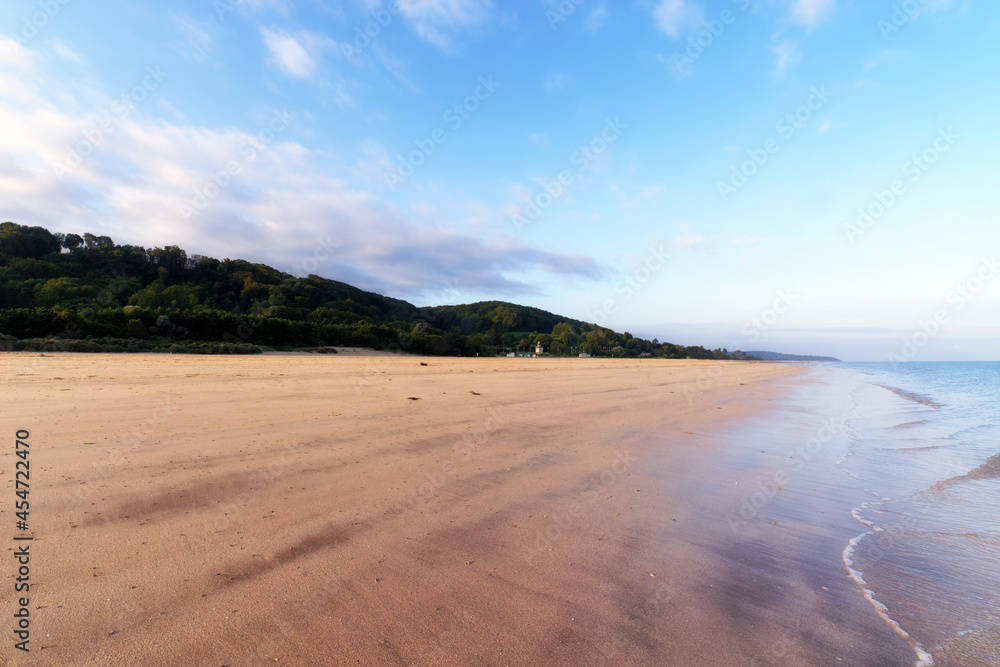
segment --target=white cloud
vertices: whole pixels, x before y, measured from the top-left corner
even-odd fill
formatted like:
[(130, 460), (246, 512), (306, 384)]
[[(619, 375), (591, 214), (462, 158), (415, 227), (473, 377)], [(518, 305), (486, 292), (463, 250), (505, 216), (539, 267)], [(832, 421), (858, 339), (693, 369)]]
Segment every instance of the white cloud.
[(307, 78), (311, 77), (316, 67), (316, 62), (309, 54), (298, 40), (283, 31), (279, 33), (273, 32), (265, 28), (261, 28), (261, 32), (264, 38), (265, 44), (272, 56), (274, 65), (292, 77), (301, 78)]
[(551, 141), (550, 136), (546, 133), (541, 133), (533, 132), (529, 134), (529, 139), (532, 143), (540, 146), (548, 149), (551, 145)]
[(661, 0), (660, 4), (654, 9), (654, 17), (659, 28), (668, 35), (675, 38), (684, 32), (700, 24), (704, 15), (704, 11), (701, 5), (687, 0)]
[(186, 114), (185, 114), (168, 101), (161, 98), (158, 102), (162, 107), (168, 111), (177, 118), (181, 120), (186, 120), (187, 118)]
[(183, 43), (177, 46), (177, 50), (183, 54), (199, 62), (204, 62), (208, 57), (214, 42), (210, 27), (200, 23), (185, 15), (171, 15), (175, 27), (183, 40)]
[(2, 99), (9, 101), (20, 101), (33, 99), (39, 83), (30, 76), (23, 76), (35, 73), (37, 66), (38, 57), (35, 52), (31, 51), (12, 38), (0, 35), (0, 88), (3, 92)]
[(588, 31), (593, 32), (597, 32), (605, 24), (608, 17), (608, 12), (605, 4), (601, 2), (601, 4), (592, 9), (587, 16), (585, 24)]
[(5, 36), (0, 36), (0, 67), (4, 70), (12, 69), (27, 72), (34, 70), (37, 58), (36, 54), (15, 40)]
[(897, 64), (905, 60), (910, 56), (910, 52), (892, 49), (885, 49), (865, 63), (864, 68), (867, 72), (885, 66), (889, 66)]
[(802, 56), (797, 44), (794, 40), (786, 40), (769, 48), (776, 58), (775, 66), (776, 72), (780, 74), (785, 72), (788, 67), (801, 62)]
[(836, 4), (836, 0), (794, 0), (792, 11), (792, 15), (793, 21), (801, 25), (813, 26), (825, 20), (832, 12)]
[(548, 75), (544, 81), (544, 87), (549, 90), (561, 89), (570, 85), (574, 80), (573, 76), (565, 73), (557, 72), (553, 72)]
[(447, 52), (454, 52), (455, 48), (453, 34), (466, 30), (484, 22), (492, 12), (492, 0), (397, 0), (400, 11), (414, 27), (420, 36)]
[(311, 79), (315, 72), (322, 57), (323, 52), (329, 49), (342, 50), (337, 42), (328, 36), (302, 31), (293, 36), (283, 30), (275, 32), (263, 27), (260, 30), (271, 56), (270, 64), (292, 78)]
[(60, 56), (68, 60), (78, 63), (82, 63), (83, 61), (82, 57), (68, 46), (59, 42), (54, 42), (54, 51)]
[(690, 251), (702, 249), (706, 242), (705, 238), (700, 235), (688, 235), (686, 236), (680, 236), (675, 238), (672, 243), (673, 247), (680, 251)]
[[(48, 227), (51, 231), (107, 233), (119, 242), (152, 245), (177, 244), (193, 253), (266, 262), (293, 273), (301, 269), (404, 298), (420, 298), (460, 279), (461, 286), (500, 296), (530, 293), (538, 289), (525, 276), (542, 271), (559, 278), (597, 278), (602, 270), (592, 258), (537, 250), (508, 234), (468, 233), (424, 221), (411, 210), (382, 202), (379, 191), (358, 186), (355, 168), (326, 152), (310, 150), (294, 140), (297, 120), (261, 146), (261, 133), (275, 117), (270, 110), (259, 110), (256, 122), (244, 128), (215, 129), (168, 122), (145, 115), (145, 106), (120, 119), (89, 148), (79, 165), (58, 179), (52, 165), (95, 135), (113, 99), (93, 88), (79, 98), (99, 101), (86, 110), (59, 106), (54, 92), (67, 83), (31, 70), (32, 56), (0, 40), (0, 62), (19, 61), (21, 72), (11, 69), (8, 76), (38, 83), (34, 88), (22, 85), (23, 97), (0, 96), (0, 161), (0, 200), (4, 200), (5, 219)], [(328, 238), (337, 239), (333, 255), (324, 250), (317, 265), (308, 264), (319, 242)], [(365, 144), (366, 156), (383, 162), (388, 158), (378, 145)], [(208, 194), (207, 205), (198, 210), (193, 201), (196, 193)], [(219, 177), (234, 162), (236, 175)], [(470, 221), (464, 217), (455, 221), (460, 230)]]

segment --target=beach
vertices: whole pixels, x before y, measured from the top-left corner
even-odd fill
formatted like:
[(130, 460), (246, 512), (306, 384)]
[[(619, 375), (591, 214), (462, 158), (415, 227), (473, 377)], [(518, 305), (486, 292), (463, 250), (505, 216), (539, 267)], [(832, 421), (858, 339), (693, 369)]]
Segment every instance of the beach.
[[(850, 514), (854, 493), (832, 469), (838, 456), (836, 428), (825, 438), (823, 410), (803, 398), (816, 375), (801, 365), (683, 360), (448, 358), (405, 356), (220, 356), (3, 353), (5, 446), (2, 467), (7, 492), (0, 518), (13, 527), (14, 433), (30, 432), (31, 522), (30, 653), (14, 650), (10, 636), (0, 651), (4, 665), (745, 665), (914, 665), (914, 649), (867, 601), (841, 561), (847, 538), (859, 531)], [(799, 467), (787, 461), (795, 448), (804, 448)], [(10, 563), (2, 571), (10, 586), (16, 571)]]

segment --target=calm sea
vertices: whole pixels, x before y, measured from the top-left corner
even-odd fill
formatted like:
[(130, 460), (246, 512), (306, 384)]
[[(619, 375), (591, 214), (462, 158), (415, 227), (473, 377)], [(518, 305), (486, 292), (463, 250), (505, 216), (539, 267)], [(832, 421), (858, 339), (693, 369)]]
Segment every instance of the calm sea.
[(841, 470), (859, 483), (871, 499), (854, 510), (858, 534), (844, 549), (845, 566), (886, 620), (911, 636), (926, 665), (1000, 665), (1000, 363), (848, 363), (831, 365), (855, 376), (854, 403), (846, 419), (847, 451), (839, 463)]

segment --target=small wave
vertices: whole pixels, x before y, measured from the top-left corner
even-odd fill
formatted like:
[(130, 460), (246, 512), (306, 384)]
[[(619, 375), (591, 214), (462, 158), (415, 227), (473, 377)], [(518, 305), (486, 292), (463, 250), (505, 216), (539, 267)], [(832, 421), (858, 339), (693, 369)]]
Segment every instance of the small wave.
[(863, 503), (859, 508), (852, 509), (852, 516), (858, 521), (871, 529), (851, 539), (842, 553), (842, 560), (849, 575), (856, 583), (861, 590), (864, 596), (872, 605), (881, 618), (898, 634), (909, 642), (917, 657), (916, 667), (932, 667), (935, 663), (931, 654), (925, 650), (920, 643), (912, 639), (908, 633), (889, 614), (888, 608), (876, 598), (874, 593), (868, 586), (861, 571), (854, 568), (853, 556), (858, 545), (866, 537), (883, 530), (872, 522), (862, 518), (860, 512), (872, 505), (881, 505), (882, 502)]
[(965, 474), (949, 478), (934, 484), (932, 489), (941, 489), (956, 483), (964, 481), (990, 479), (1000, 478), (1000, 452), (989, 457), (986, 461), (976, 468)]
[(908, 529), (907, 534), (914, 536), (932, 538), (954, 538), (980, 540), (990, 542), (996, 542), (1000, 537), (1000, 533), (985, 531), (967, 532), (961, 533), (937, 530), (920, 530)]
[(942, 643), (940, 647), (940, 655), (946, 662), (957, 664), (996, 664), (996, 647), (1000, 642), (1000, 628), (994, 627), (980, 630), (964, 630), (955, 634), (952, 638)]
[(942, 405), (934, 401), (929, 397), (913, 392), (906, 391), (898, 388), (887, 385), (877, 385), (890, 391), (898, 396), (902, 398), (928, 406), (938, 410)]
[(904, 429), (928, 423), (930, 422), (927, 420), (919, 420), (898, 424), (894, 426), (890, 427), (890, 429)]
[[(907, 453), (941, 449), (955, 449), (953, 444), (945, 445), (924, 445), (912, 447), (872, 447), (869, 451), (879, 453), (896, 453), (900, 452)], [(926, 442), (926, 439), (898, 439), (897, 442)]]
[(985, 462), (965, 475), (966, 478), (973, 479), (986, 479), (1000, 477), (1000, 452), (988, 458)]

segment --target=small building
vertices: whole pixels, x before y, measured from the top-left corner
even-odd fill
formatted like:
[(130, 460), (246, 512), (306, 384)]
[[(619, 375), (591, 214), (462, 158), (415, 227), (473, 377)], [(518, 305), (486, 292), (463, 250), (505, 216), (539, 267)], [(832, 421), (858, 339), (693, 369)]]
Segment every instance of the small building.
[(535, 354), (538, 355), (544, 354), (545, 350), (541, 343), (536, 343)]
[(580, 353), (579, 356), (579, 358), (590, 358), (591, 356), (590, 354), (586, 353)]

